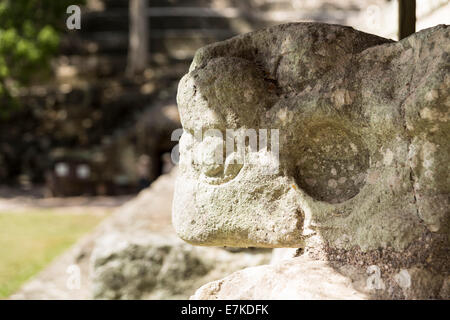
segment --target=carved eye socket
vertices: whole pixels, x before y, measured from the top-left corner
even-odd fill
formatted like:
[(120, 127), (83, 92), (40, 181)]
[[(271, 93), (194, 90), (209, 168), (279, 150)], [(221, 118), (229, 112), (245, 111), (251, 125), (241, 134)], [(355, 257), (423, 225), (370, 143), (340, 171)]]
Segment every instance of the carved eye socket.
[(339, 203), (348, 200), (358, 194), (365, 183), (365, 179), (369, 165), (369, 156), (368, 152), (359, 136), (350, 132), (339, 124), (329, 122), (313, 126), (308, 128), (297, 149), (295, 159), (298, 159), (294, 176), (297, 183), (304, 191), (317, 200), (333, 203)]

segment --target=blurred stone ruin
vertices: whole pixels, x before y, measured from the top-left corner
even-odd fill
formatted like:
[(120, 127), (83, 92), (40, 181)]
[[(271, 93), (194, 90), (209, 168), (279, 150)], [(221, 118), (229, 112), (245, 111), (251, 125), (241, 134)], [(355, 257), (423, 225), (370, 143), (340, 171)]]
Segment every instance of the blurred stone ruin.
[[(254, 249), (204, 248), (193, 247), (177, 238), (171, 224), (171, 211), (174, 181), (176, 176), (176, 169), (161, 176), (148, 188), (141, 192), (138, 197), (128, 202), (100, 224), (94, 231), (83, 238), (72, 248), (54, 261), (44, 270), (32, 279), (9, 299), (186, 299), (195, 293), (196, 289), (210, 281), (214, 281), (243, 268), (269, 263), (271, 256), (271, 250)], [(80, 287), (72, 291), (67, 288), (68, 275), (67, 271), (72, 265), (80, 269)]]

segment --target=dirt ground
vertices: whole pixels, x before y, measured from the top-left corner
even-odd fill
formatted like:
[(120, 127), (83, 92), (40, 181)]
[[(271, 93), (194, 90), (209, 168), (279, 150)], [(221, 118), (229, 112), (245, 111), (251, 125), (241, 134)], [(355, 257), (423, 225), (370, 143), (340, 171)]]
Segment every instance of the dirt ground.
[(134, 197), (133, 195), (117, 196), (111, 196), (89, 197), (85, 196), (57, 198), (51, 197), (44, 197), (43, 188), (38, 187), (27, 191), (16, 188), (4, 186), (0, 186), (0, 211), (23, 211), (31, 208), (46, 209), (64, 209), (63, 211), (68, 213), (80, 211), (85, 211), (86, 207), (93, 210), (108, 210), (115, 209)]

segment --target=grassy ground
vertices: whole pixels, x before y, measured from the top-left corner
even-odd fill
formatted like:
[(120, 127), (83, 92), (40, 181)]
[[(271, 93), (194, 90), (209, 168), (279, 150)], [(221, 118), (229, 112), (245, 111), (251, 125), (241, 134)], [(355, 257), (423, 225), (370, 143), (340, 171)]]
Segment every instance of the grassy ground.
[(93, 214), (88, 211), (81, 213), (65, 213), (63, 209), (32, 209), (24, 212), (0, 212), (0, 299), (6, 298), (15, 291), (26, 281), (41, 270), (57, 256), (72, 245), (83, 235), (94, 228), (106, 214)]

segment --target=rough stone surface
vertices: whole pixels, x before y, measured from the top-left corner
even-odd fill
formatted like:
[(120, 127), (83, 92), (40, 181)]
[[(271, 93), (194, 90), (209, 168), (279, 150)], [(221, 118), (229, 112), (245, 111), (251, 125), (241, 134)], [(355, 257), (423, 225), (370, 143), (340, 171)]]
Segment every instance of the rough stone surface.
[[(17, 292), (10, 297), (11, 299), (52, 300), (56, 299), (79, 300), (92, 299), (92, 278), (90, 274), (92, 270), (91, 263), (92, 255), (97, 242), (110, 234), (138, 233), (143, 230), (147, 232), (156, 232), (161, 236), (174, 234), (170, 216), (174, 182), (176, 174), (176, 169), (161, 176), (148, 188), (132, 199), (128, 197), (115, 201), (126, 202), (121, 206), (90, 233), (81, 239), (71, 248), (55, 260), (45, 269), (28, 282)], [(80, 268), (80, 288), (69, 288), (67, 284), (72, 275), (67, 272), (74, 265)], [(35, 205), (44, 207), (49, 206), (53, 203), (48, 200), (43, 200), (36, 203), (31, 203), (27, 205)], [(6, 209), (14, 211), (14, 203), (6, 203)], [(73, 205), (66, 197), (63, 204), (56, 205)]]
[(294, 259), (283, 261), (277, 264), (253, 267), (238, 271), (220, 280), (209, 283), (198, 289), (191, 299), (195, 300), (232, 299), (290, 299), (294, 300), (315, 299), (367, 299), (368, 296), (352, 288), (350, 280), (344, 276), (338, 273), (325, 263), (327, 262), (307, 260), (300, 257)]
[[(184, 132), (180, 142), (180, 170), (175, 189), (172, 221), (180, 238), (197, 245), (216, 245), (302, 248), (304, 254), (314, 259), (336, 261), (335, 268), (354, 266), (365, 273), (380, 270), (383, 285), (376, 286), (375, 295), (399, 298), (421, 296), (414, 287), (422, 288), (428, 298), (438, 297), (445, 289), (450, 268), (449, 240), (450, 220), (450, 182), (449, 178), (450, 138), (450, 27), (443, 25), (424, 30), (398, 42), (360, 32), (348, 27), (315, 23), (294, 23), (269, 28), (210, 45), (198, 50), (188, 74), (180, 81), (177, 100)], [(278, 173), (268, 173), (265, 167), (246, 162), (242, 165), (233, 164), (233, 152), (223, 163), (193, 162), (191, 154), (214, 154), (223, 143), (216, 135), (200, 139), (195, 135), (196, 131), (236, 129), (242, 136), (243, 129), (279, 129), (280, 155)], [(403, 271), (402, 275), (411, 280), (407, 290), (397, 285), (398, 274)], [(267, 156), (267, 149), (252, 151), (262, 157)]]
[(302, 257), (282, 259), (269, 265), (253, 267), (238, 271), (222, 279), (207, 284), (199, 288), (191, 298), (195, 300), (228, 299), (364, 299), (372, 299), (385, 298), (387, 294), (381, 294), (381, 287), (385, 290), (390, 288), (391, 294), (396, 293), (394, 298), (417, 299), (450, 299), (449, 290), (449, 277), (445, 278), (443, 286), (431, 273), (416, 268), (400, 270), (393, 278), (391, 283), (384, 281), (377, 273), (377, 269), (372, 266), (365, 271), (351, 265), (342, 266), (334, 262), (315, 260), (302, 256)]
[(92, 271), (93, 289), (92, 287), (93, 297), (99, 299), (185, 299), (191, 295), (195, 289), (208, 282), (222, 277), (234, 271), (250, 266), (254, 266), (267, 263), (270, 256), (265, 252), (241, 252), (233, 253), (221, 248), (210, 248), (194, 247), (172, 236), (163, 236), (145, 233), (147, 234), (135, 234), (128, 238), (122, 234), (110, 234), (99, 241), (93, 254), (94, 258)]

